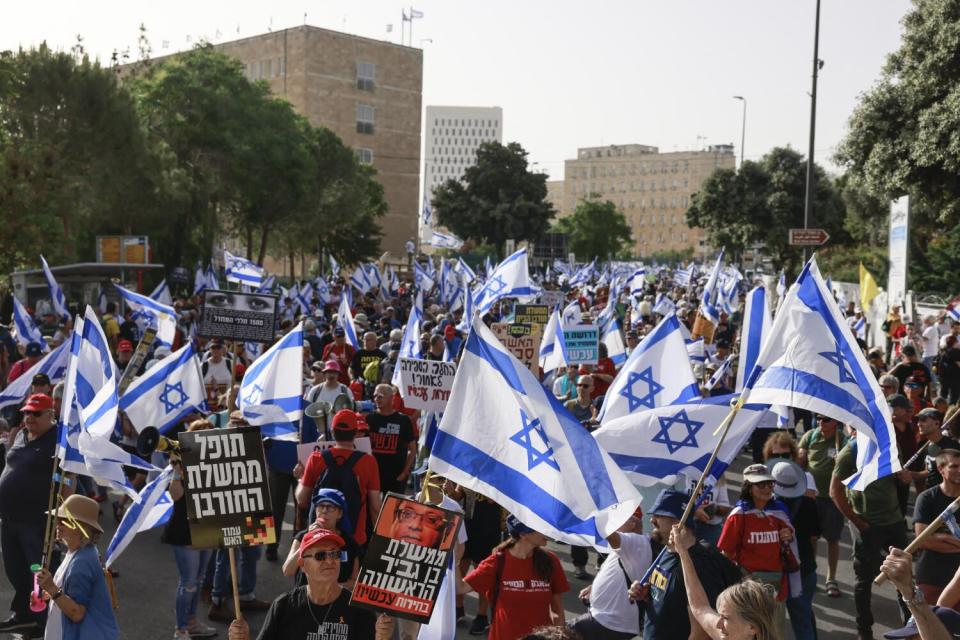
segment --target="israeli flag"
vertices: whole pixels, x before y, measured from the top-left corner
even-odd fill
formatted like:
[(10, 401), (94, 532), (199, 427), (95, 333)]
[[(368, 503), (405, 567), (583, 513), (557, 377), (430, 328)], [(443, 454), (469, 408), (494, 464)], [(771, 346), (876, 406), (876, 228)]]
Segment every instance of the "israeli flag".
[(106, 550), (104, 558), (104, 566), (108, 569), (132, 541), (136, 534), (166, 523), (172, 514), (173, 502), (167, 491), (173, 472), (172, 467), (168, 465), (157, 477), (146, 485), (139, 494), (139, 500), (128, 508)]
[(734, 355), (730, 354), (720, 365), (708, 381), (704, 384), (704, 388), (708, 391), (712, 391), (716, 386), (722, 382), (724, 378), (728, 375), (732, 366)]
[(786, 279), (784, 271), (781, 271), (778, 280), (776, 288), (776, 292), (779, 300), (783, 299), (786, 293), (787, 288), (786, 285)]
[(857, 433), (857, 472), (843, 481), (849, 488), (861, 491), (872, 482), (901, 469), (896, 442), (896, 435), (885, 398), (859, 346), (855, 343), (842, 315), (821, 277), (815, 260), (811, 259), (805, 266), (798, 279), (789, 289), (771, 327), (770, 333), (747, 382), (745, 392), (750, 402), (801, 408), (831, 417), (854, 428)]
[[(660, 483), (673, 484), (679, 476), (700, 477), (721, 436), (715, 430), (730, 411), (735, 395), (724, 395), (710, 398), (696, 398), (684, 403), (669, 405), (608, 421), (592, 434), (598, 443), (627, 475), (631, 481), (640, 486), (650, 486)], [(743, 407), (736, 416), (708, 476), (716, 481), (743, 447), (758, 422), (767, 411), (767, 406), (750, 404)]]
[(453, 234), (444, 233), (436, 231), (431, 231), (431, 237), (428, 243), (434, 247), (454, 250), (458, 250), (463, 246), (464, 242)]
[(676, 312), (676, 305), (665, 293), (658, 293), (652, 311), (662, 316), (666, 316)]
[(160, 344), (170, 347), (174, 342), (177, 326), (176, 313), (173, 308), (149, 297), (129, 290), (115, 283), (116, 288), (124, 301), (128, 306), (147, 320), (157, 331), (156, 339)]
[(594, 439), (512, 354), (507, 351), (479, 318), (475, 320), (465, 347), (449, 399), (432, 448), (429, 465), (432, 470), (497, 502), (527, 525), (556, 540), (575, 545), (605, 546), (604, 539), (624, 523), (641, 501), (638, 492)]
[(314, 282), (314, 293), (321, 304), (326, 305), (330, 300), (331, 296), (328, 283), (322, 278), (318, 277)]
[(366, 294), (372, 287), (368, 274), (363, 265), (358, 265), (350, 277), (350, 284), (364, 294)]
[(341, 293), (341, 299), (337, 316), (337, 325), (344, 329), (346, 341), (355, 349), (360, 349), (360, 344), (349, 303), (345, 294)]
[(709, 276), (702, 295), (699, 311), (701, 316), (710, 322), (714, 326), (718, 325), (720, 313), (718, 299), (720, 293), (717, 286), (721, 266), (723, 258), (723, 251), (722, 249)]
[(696, 398), (701, 395), (689, 363), (680, 324), (674, 314), (663, 319), (633, 350), (607, 390), (598, 418), (602, 423), (639, 412)]
[(313, 287), (309, 282), (305, 282), (296, 292), (295, 299), (295, 303), (300, 307), (302, 315), (309, 315), (311, 312), (311, 304), (314, 294)]
[(228, 282), (232, 282), (249, 286), (255, 289), (263, 285), (264, 271), (260, 266), (242, 257), (233, 255), (228, 251), (224, 249), (225, 278)]
[[(422, 290), (418, 290), (414, 300), (414, 304), (410, 311), (404, 331), (398, 357), (419, 359), (423, 358), (420, 340), (420, 329), (423, 317), (423, 295)], [(399, 386), (401, 378), (400, 373), (400, 366), (395, 366), (391, 383)]]
[(735, 390), (740, 393), (743, 389), (744, 383), (756, 363), (772, 322), (766, 288), (762, 285), (754, 288), (746, 296), (743, 319), (737, 375)]
[(477, 276), (476, 274), (462, 258), (463, 257), (459, 257), (454, 265), (454, 269), (460, 273), (464, 278), (465, 282), (469, 284), (476, 280)]
[(955, 306), (946, 308), (947, 315), (955, 322), (960, 322), (960, 305)]
[(202, 292), (207, 286), (207, 280), (206, 273), (202, 265), (198, 263), (195, 269), (193, 296)]
[(215, 290), (219, 290), (220, 286), (218, 280), (216, 271), (212, 264), (209, 264), (206, 269), (205, 275), (206, 277), (206, 288)]
[(852, 329), (856, 338), (863, 341), (866, 341), (866, 318), (862, 316), (855, 320), (852, 326)]
[(674, 271), (674, 280), (678, 285), (686, 287), (690, 285), (692, 281), (693, 271), (691, 268), (681, 268)]
[(597, 319), (597, 323), (600, 333), (600, 342), (606, 345), (608, 356), (613, 362), (618, 369), (627, 360), (626, 347), (621, 335), (619, 320), (617, 319), (615, 310), (616, 298), (612, 293), (612, 289), (608, 303)]
[(276, 285), (276, 276), (270, 275), (264, 280), (262, 285), (255, 291), (258, 293), (271, 293)]
[(554, 310), (544, 330), (539, 355), (539, 363), (545, 375), (567, 365), (568, 356), (566, 350), (563, 324), (558, 308)]
[(464, 276), (461, 281), (461, 290), (460, 294), (462, 298), (462, 304), (464, 308), (460, 323), (456, 326), (457, 330), (465, 336), (469, 333), (475, 311), (473, 301), (473, 297), (468, 280)]
[(120, 398), (120, 410), (125, 413), (138, 432), (145, 427), (154, 426), (162, 432), (166, 432), (192, 411), (205, 407), (206, 392), (201, 373), (199, 361), (191, 344), (187, 345), (164, 358), (133, 382)]
[(338, 277), (341, 271), (341, 267), (334, 257), (330, 254), (328, 257), (331, 269), (332, 275)]
[(41, 359), (0, 392), (0, 409), (14, 405), (18, 405), (27, 398), (34, 376), (38, 374), (46, 374), (50, 379), (51, 383), (55, 385), (64, 379), (69, 361), (70, 340), (64, 342)]
[[(434, 288), (435, 282), (433, 278), (419, 263), (415, 262), (414, 265), (414, 280), (417, 287), (421, 290), (428, 293)], [(428, 264), (433, 264), (428, 261)]]
[(39, 329), (27, 310), (16, 295), (12, 295), (13, 303), (13, 319), (16, 332), (17, 343), (25, 347), (30, 343), (34, 342), (39, 344), (44, 352), (48, 351), (49, 347), (43, 337)]
[(564, 326), (579, 324), (581, 319), (582, 313), (579, 301), (575, 299), (568, 304), (563, 310), (561, 314), (561, 321)]
[(261, 434), (274, 437), (296, 432), (302, 415), (303, 327), (300, 323), (253, 362), (246, 371), (240, 386), (237, 403), (248, 424), (261, 426)]
[(474, 305), (481, 316), (487, 313), (498, 300), (507, 297), (517, 298), (523, 300), (531, 299), (535, 294), (530, 282), (528, 266), (527, 249), (523, 248), (508, 257), (496, 267), (485, 283), (474, 294)]
[(631, 295), (641, 294), (644, 290), (646, 283), (646, 269), (641, 267), (635, 271), (630, 277), (627, 283), (628, 290)]
[(730, 266), (730, 272), (727, 277), (723, 282), (719, 289), (720, 306), (723, 311), (729, 315), (734, 313), (738, 309), (739, 285), (743, 278), (739, 271)]
[(40, 254), (43, 272), (47, 285), (54, 311), (59, 319), (64, 322), (70, 319), (70, 315), (68, 311), (64, 293), (54, 277), (45, 258)]
[(428, 194), (425, 193), (423, 198), (422, 213), (421, 221), (423, 226), (427, 227), (431, 227), (432, 223), (432, 209), (430, 201)]
[(149, 297), (154, 300), (168, 306), (172, 306), (172, 298), (169, 287), (165, 279), (163, 279), (152, 292)]

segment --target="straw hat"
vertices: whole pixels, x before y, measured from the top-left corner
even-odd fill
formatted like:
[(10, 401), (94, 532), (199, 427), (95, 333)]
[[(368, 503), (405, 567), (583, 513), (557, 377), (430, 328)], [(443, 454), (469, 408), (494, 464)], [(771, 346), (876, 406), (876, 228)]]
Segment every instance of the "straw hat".
[(99, 511), (99, 505), (93, 499), (83, 496), (77, 494), (73, 494), (67, 498), (59, 508), (53, 513), (56, 517), (68, 520), (73, 519), (83, 524), (88, 525), (102, 533), (104, 531), (98, 521)]

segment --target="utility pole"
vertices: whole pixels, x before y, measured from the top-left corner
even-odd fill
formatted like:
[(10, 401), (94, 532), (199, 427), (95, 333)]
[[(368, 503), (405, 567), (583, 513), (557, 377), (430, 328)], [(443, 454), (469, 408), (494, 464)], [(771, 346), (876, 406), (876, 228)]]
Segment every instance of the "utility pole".
[[(807, 160), (804, 214), (804, 228), (807, 229), (811, 226), (813, 214), (813, 202), (815, 186), (814, 161), (814, 153), (816, 118), (817, 88), (818, 72), (822, 65), (822, 61), (818, 57), (820, 11), (821, 0), (816, 0), (816, 7), (812, 82), (808, 156)], [(804, 247), (804, 262), (808, 261), (811, 255), (811, 247)]]

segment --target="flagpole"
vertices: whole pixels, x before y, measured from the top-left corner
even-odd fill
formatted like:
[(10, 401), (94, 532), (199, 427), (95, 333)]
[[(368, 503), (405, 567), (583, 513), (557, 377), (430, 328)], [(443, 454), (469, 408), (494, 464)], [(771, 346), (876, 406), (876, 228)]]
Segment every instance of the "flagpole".
[[(921, 532), (910, 543), (903, 551), (911, 555), (917, 551), (926, 538), (937, 532), (944, 524), (948, 517), (954, 517), (954, 515), (960, 508), (960, 497), (958, 497)], [(885, 574), (881, 573), (874, 579), (873, 583), (877, 585), (882, 585), (888, 579)]]
[(48, 499), (48, 505), (47, 516), (45, 526), (45, 532), (42, 562), (44, 569), (49, 568), (52, 551), (53, 543), (55, 539), (56, 518), (53, 512), (56, 506), (56, 496), (60, 493), (64, 472), (61, 470), (58, 474), (58, 458), (55, 452), (53, 459), (53, 468), (51, 480), (51, 487)]

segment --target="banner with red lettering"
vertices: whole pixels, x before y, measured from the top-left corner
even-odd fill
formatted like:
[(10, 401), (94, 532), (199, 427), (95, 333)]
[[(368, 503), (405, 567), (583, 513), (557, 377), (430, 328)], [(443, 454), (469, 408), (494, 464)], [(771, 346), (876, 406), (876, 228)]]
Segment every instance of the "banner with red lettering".
[(406, 407), (423, 411), (444, 412), (456, 372), (456, 363), (406, 358), (399, 358), (398, 365), (400, 372), (400, 393)]
[(351, 605), (357, 605), (422, 623), (429, 622), (436, 604), (461, 523), (461, 514), (430, 504), (426, 504), (390, 492), (385, 498), (352, 595)]

